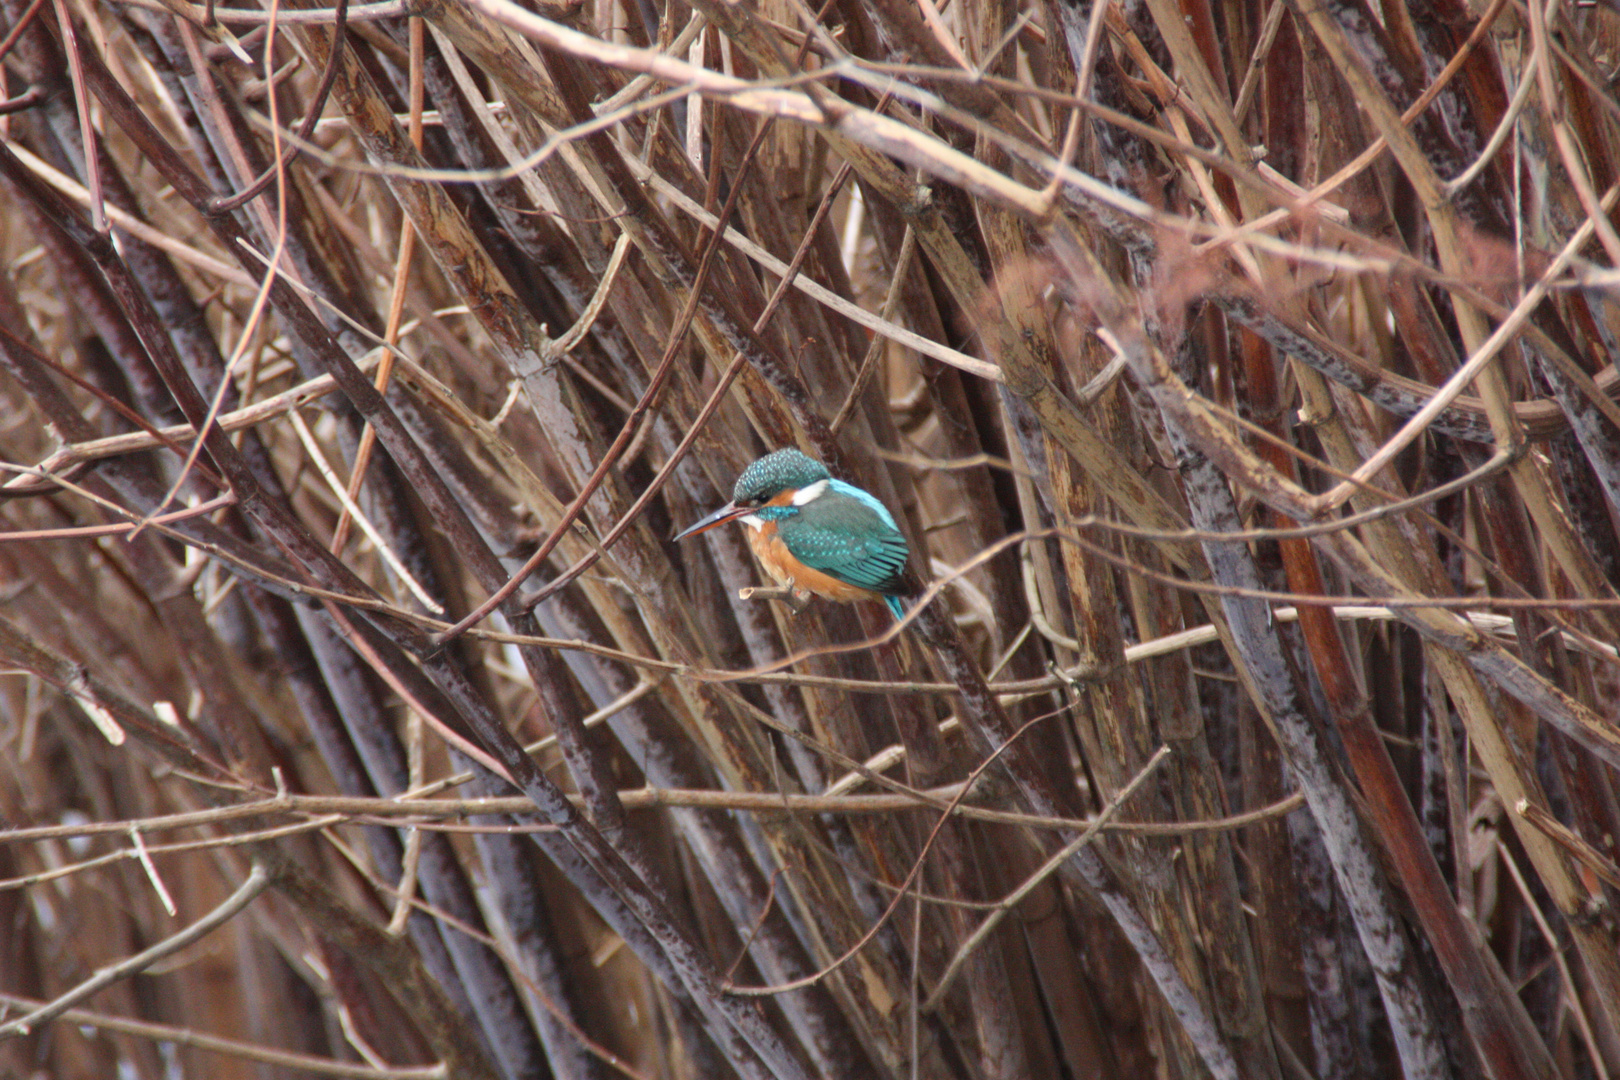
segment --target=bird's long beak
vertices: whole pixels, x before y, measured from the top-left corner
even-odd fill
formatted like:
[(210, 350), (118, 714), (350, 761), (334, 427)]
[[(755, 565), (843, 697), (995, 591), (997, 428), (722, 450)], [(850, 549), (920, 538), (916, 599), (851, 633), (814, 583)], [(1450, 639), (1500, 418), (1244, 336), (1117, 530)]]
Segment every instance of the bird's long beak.
[(749, 507), (738, 507), (733, 501), (728, 503), (698, 521), (676, 535), (672, 540), (677, 541), (704, 532), (717, 526), (746, 515), (751, 511)]

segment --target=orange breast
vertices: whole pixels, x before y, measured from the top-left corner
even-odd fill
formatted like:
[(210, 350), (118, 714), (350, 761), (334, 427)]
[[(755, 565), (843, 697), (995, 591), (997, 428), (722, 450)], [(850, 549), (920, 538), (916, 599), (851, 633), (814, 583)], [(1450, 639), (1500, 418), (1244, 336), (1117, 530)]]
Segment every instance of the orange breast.
[(780, 539), (774, 522), (766, 522), (761, 529), (748, 528), (747, 533), (750, 546), (756, 557), (769, 575), (779, 585), (785, 587), (791, 585), (823, 598), (841, 602), (847, 602), (860, 599), (882, 599), (880, 594), (839, 580), (821, 571), (805, 565), (795, 558)]

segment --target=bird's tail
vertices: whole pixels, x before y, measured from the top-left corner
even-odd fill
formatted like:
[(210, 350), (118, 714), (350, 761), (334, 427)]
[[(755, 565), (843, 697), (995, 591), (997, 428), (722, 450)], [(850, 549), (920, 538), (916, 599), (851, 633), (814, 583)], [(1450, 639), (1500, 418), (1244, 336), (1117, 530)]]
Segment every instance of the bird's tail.
[(905, 608), (900, 597), (892, 595), (885, 595), (883, 598), (885, 602), (897, 621), (903, 620), (905, 614)]

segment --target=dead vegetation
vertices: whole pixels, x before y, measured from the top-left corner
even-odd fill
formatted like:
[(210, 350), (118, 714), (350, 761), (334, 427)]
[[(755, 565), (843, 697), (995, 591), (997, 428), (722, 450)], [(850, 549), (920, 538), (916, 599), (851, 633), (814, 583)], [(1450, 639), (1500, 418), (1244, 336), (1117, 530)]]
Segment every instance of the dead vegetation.
[[(927, 0), (536, 2), (444, 0), (216, 9), (178, 0), (0, 0), (0, 766), (0, 1071), (6, 1076), (902, 1077), (1587, 1078), (1620, 1067), (1620, 925), (1612, 909), (1620, 736), (1620, 408), (1616, 404), (1616, 13), (1555, 0), (1079, 3)], [(671, 545), (763, 450), (797, 444), (895, 509), (927, 590), (897, 632), (879, 604), (787, 606), (738, 592), (764, 582), (737, 528)]]

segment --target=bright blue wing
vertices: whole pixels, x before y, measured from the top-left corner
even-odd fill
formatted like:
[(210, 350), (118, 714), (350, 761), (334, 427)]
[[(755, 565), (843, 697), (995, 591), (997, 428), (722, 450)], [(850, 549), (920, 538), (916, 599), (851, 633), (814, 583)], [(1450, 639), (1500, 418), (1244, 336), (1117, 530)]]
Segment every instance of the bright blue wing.
[(857, 498), (838, 488), (850, 488), (841, 484), (799, 508), (797, 513), (777, 520), (779, 536), (790, 552), (804, 564), (852, 585), (882, 594), (903, 592), (909, 547), (885, 508), (864, 491)]

